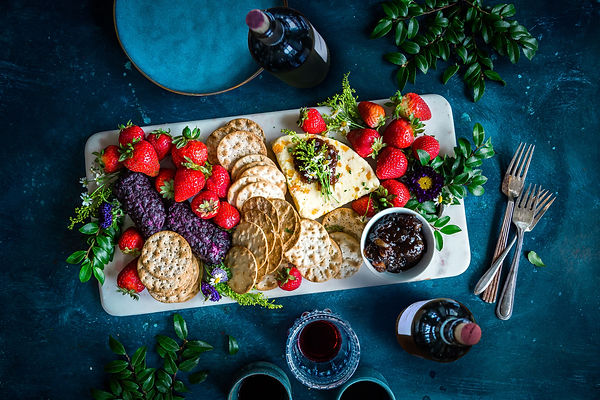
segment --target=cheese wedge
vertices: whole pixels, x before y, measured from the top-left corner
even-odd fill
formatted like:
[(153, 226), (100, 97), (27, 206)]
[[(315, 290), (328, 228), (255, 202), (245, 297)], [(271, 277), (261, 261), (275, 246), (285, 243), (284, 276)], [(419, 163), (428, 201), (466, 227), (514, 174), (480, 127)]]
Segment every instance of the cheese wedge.
[[(272, 145), (277, 161), (285, 176), (288, 187), (299, 214), (302, 218), (315, 219), (347, 203), (372, 192), (379, 187), (379, 181), (370, 165), (348, 146), (334, 139), (319, 136), (319, 138), (336, 148), (339, 158), (335, 173), (340, 174), (337, 182), (332, 187), (333, 195), (327, 200), (322, 196), (318, 183), (314, 182), (309, 184), (302, 180), (300, 175), (294, 166), (293, 159), (289, 151), (294, 145), (290, 136), (286, 135), (277, 139)], [(303, 139), (308, 136), (302, 133), (299, 138)]]

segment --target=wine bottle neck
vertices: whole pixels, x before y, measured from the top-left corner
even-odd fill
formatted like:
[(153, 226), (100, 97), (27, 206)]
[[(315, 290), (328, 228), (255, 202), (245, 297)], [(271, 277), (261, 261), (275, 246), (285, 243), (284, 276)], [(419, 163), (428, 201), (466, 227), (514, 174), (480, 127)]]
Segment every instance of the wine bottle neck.
[(270, 46), (280, 42), (284, 35), (284, 28), (281, 22), (274, 18), (268, 12), (264, 12), (260, 10), (253, 10), (247, 14), (246, 21), (252, 35), (265, 44)]
[(447, 345), (470, 346), (477, 343), (479, 340), (480, 334), (480, 330), (477, 324), (473, 323), (471, 320), (463, 318), (449, 317), (443, 321), (440, 327), (440, 337)]

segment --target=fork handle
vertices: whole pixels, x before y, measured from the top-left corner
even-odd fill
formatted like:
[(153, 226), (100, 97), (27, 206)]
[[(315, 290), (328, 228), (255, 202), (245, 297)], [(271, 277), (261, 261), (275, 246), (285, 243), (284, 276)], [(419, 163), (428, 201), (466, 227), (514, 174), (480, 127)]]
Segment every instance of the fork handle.
[(523, 240), (524, 230), (518, 227), (517, 234), (518, 238), (517, 243), (517, 247), (515, 251), (509, 272), (504, 286), (498, 303), (496, 309), (496, 314), (499, 319), (504, 320), (508, 320), (512, 315), (517, 278), (519, 264), (520, 262)]
[(518, 237), (514, 236), (510, 244), (507, 246), (493, 263), (491, 267), (485, 272), (476, 285), (474, 289), (474, 294), (477, 295), (481, 294), (489, 285), (511, 249), (514, 245)]
[[(501, 230), (495, 250), (493, 258), (495, 261), (506, 247), (514, 206), (514, 198), (509, 195)], [(496, 301), (499, 279), (503, 263), (501, 262), (490, 283), (482, 294), (482, 300), (488, 303), (492, 303)]]

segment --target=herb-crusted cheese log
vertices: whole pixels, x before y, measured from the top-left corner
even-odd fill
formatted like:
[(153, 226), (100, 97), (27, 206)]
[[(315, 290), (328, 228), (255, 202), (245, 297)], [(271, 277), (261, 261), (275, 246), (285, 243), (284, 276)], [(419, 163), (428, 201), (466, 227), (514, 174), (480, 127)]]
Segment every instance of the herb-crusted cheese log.
[[(303, 218), (315, 219), (327, 213), (375, 190), (379, 187), (379, 181), (370, 165), (348, 146), (334, 139), (318, 136), (319, 139), (334, 147), (337, 151), (339, 157), (335, 171), (335, 175), (339, 174), (337, 182), (331, 186), (332, 194), (328, 199), (322, 195), (320, 187), (317, 182), (308, 183), (303, 180), (295, 167), (293, 158), (289, 150), (295, 146), (290, 135), (279, 137), (274, 143), (272, 147), (278, 162), (285, 176), (288, 187), (299, 214)], [(296, 135), (301, 139), (306, 139), (309, 135)]]

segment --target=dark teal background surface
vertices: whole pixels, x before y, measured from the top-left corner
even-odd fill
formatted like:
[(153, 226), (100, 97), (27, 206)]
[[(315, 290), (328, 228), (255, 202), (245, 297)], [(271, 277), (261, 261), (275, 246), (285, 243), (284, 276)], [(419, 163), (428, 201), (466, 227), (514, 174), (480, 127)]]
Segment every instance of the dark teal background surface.
[[(381, 370), (399, 399), (432, 400), (477, 399), (600, 399), (600, 306), (599, 129), (600, 4), (595, 1), (528, 1), (516, 1), (517, 17), (539, 41), (540, 49), (532, 62), (523, 58), (516, 66), (503, 59), (494, 62), (508, 86), (490, 84), (481, 102), (472, 103), (457, 78), (441, 86), (437, 70), (417, 77), (417, 84), (407, 90), (444, 95), (453, 107), (457, 135), (469, 137), (474, 122), (482, 122), (499, 155), (483, 166), (489, 179), (484, 196), (465, 200), (472, 256), (470, 268), (460, 276), (448, 279), (281, 299), (281, 312), (228, 305), (181, 311), (193, 337), (213, 343), (216, 349), (201, 359), (200, 368), (211, 370), (208, 380), (194, 388), (188, 399), (223, 399), (234, 372), (250, 361), (265, 359), (286, 369), (283, 351), (286, 330), (302, 311), (327, 307), (341, 314), (355, 329), (362, 344), (362, 364)], [(3, 139), (0, 151), (2, 177), (0, 240), (2, 258), (0, 299), (0, 399), (87, 399), (90, 387), (100, 387), (106, 379), (101, 367), (113, 358), (106, 343), (109, 334), (117, 336), (131, 352), (141, 344), (153, 345), (156, 334), (172, 334), (171, 313), (119, 318), (110, 316), (101, 309), (97, 285), (78, 283), (78, 269), (63, 262), (67, 255), (81, 246), (80, 234), (66, 230), (67, 220), (79, 202), (79, 177), (84, 175), (83, 147), (88, 136), (131, 119), (141, 125), (191, 120), (293, 108), (314, 104), (338, 91), (343, 72), (351, 71), (351, 81), (361, 99), (383, 98), (394, 94), (393, 67), (382, 60), (382, 54), (395, 49), (388, 40), (368, 40), (368, 32), (381, 11), (376, 1), (289, 1), (311, 19), (330, 47), (333, 65), (326, 81), (316, 89), (294, 90), (266, 73), (239, 89), (215, 97), (193, 98), (172, 94), (152, 84), (130, 66), (117, 41), (112, 27), (112, 1), (1, 1), (0, 5), (0, 120)], [(537, 144), (528, 179), (555, 191), (559, 199), (525, 241), (525, 250), (536, 250), (548, 267), (535, 269), (523, 258), (519, 275), (515, 311), (510, 321), (499, 321), (493, 307), (470, 293), (491, 258), (506, 200), (499, 190), (502, 175), (519, 140)], [(392, 329), (398, 312), (412, 301), (443, 296), (454, 298), (470, 307), (483, 328), (483, 341), (464, 358), (452, 364), (438, 364), (410, 356), (397, 345)], [(335, 393), (307, 390), (293, 380), (294, 399), (331, 399)], [(241, 351), (233, 357), (226, 354), (226, 333), (237, 337)]]

